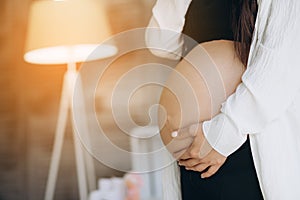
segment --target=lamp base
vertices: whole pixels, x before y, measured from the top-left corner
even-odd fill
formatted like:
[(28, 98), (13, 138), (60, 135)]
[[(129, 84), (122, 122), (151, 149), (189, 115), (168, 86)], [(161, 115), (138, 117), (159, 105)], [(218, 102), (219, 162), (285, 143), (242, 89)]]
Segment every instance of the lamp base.
[[(74, 127), (72, 100), (75, 83), (76, 79), (78, 78), (78, 74), (76, 70), (76, 63), (70, 63), (66, 72), (65, 72), (60, 103), (59, 113), (55, 135), (53, 150), (51, 159), (50, 166), (46, 188), (45, 196), (45, 200), (53, 200), (57, 178), (57, 177), (64, 139), (64, 137), (69, 111), (71, 111), (71, 115), (72, 127), (74, 142), (75, 153), (77, 174), (80, 200), (88, 200), (88, 182), (89, 184), (89, 190), (93, 190), (96, 188), (96, 184), (95, 171), (93, 163), (93, 158), (89, 155), (84, 156), (85, 151), (83, 150), (78, 137), (74, 130), (75, 126)], [(83, 96), (82, 98), (82, 105), (84, 106)], [(87, 123), (87, 121), (83, 121), (82, 123)], [(88, 124), (85, 124), (86, 129)], [(80, 81), (79, 79), (76, 81)]]

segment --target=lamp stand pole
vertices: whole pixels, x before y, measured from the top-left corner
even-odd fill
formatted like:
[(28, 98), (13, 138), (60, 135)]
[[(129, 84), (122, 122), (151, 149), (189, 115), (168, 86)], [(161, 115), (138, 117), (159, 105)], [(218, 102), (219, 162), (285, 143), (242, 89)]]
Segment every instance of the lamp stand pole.
[[(53, 149), (48, 176), (45, 195), (45, 200), (53, 200), (55, 191), (55, 188), (60, 161), (64, 139), (64, 137), (69, 111), (71, 112), (72, 129), (73, 133), (75, 153), (77, 174), (79, 192), (80, 200), (87, 200), (88, 196), (88, 183), (91, 190), (92, 189), (96, 189), (96, 184), (95, 171), (93, 163), (93, 158), (89, 155), (83, 155), (87, 154), (82, 148), (78, 137), (75, 131), (72, 102), (75, 84), (78, 74), (76, 68), (76, 63), (69, 63), (66, 71), (64, 77), (61, 97), (60, 104), (59, 112), (55, 136)], [(88, 134), (87, 121), (85, 117), (82, 123), (85, 127), (85, 133)], [(83, 95), (81, 101), (82, 106), (84, 106)], [(84, 111), (83, 116), (87, 117)]]

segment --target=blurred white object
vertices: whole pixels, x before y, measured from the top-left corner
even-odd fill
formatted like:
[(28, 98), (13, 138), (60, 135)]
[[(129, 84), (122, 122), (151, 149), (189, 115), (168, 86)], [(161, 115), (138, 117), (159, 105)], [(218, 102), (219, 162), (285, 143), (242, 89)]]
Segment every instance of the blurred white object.
[(90, 193), (90, 195), (89, 200), (99, 200), (103, 199), (103, 191), (97, 190)]
[(112, 196), (111, 200), (124, 200), (125, 196), (125, 183), (123, 178), (112, 178)]
[[(153, 171), (153, 169), (159, 168), (161, 161), (159, 158), (147, 157), (148, 156), (142, 157), (138, 157), (132, 156), (132, 172), (143, 172), (139, 175), (143, 178), (143, 184), (140, 192), (141, 196), (141, 200), (158, 199), (162, 199), (162, 174), (160, 170)], [(132, 153), (133, 152), (138, 153), (144, 153), (151, 152), (156, 150), (162, 146), (162, 142), (160, 138), (157, 134), (159, 134), (159, 130), (158, 126), (148, 126), (146, 127), (138, 127), (131, 130), (130, 136), (135, 136), (130, 139)]]
[(100, 180), (99, 178), (98, 185), (98, 189), (103, 191), (107, 191), (111, 189), (113, 187), (112, 184), (113, 184), (111, 179), (105, 178), (101, 178)]
[(96, 191), (94, 191), (90, 194), (89, 199), (90, 200), (124, 200), (125, 198), (125, 184), (123, 178), (114, 178), (106, 179), (108, 178), (103, 178), (98, 181), (99, 186), (98, 184), (99, 189)]

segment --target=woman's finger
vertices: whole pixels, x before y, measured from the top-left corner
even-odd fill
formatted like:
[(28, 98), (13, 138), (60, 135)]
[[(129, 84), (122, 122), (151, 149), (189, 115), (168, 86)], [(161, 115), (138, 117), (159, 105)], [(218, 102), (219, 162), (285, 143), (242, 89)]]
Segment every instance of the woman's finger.
[(189, 137), (195, 137), (197, 134), (200, 128), (202, 129), (202, 123), (197, 123), (193, 124), (189, 126), (181, 128), (176, 131), (173, 131), (172, 133), (172, 137), (174, 138), (183, 139)]
[(183, 153), (184, 155), (187, 150), (187, 148), (186, 148), (184, 149), (183, 149), (172, 154), (175, 159), (178, 160), (182, 157)]
[(192, 158), (195, 159), (200, 159), (202, 158), (200, 152), (201, 145), (202, 141), (203, 140), (201, 135), (197, 135), (197, 136), (193, 138), (193, 140), (191, 144), (184, 154), (179, 158), (183, 160), (192, 159)]
[(204, 158), (202, 157), (201, 156), (201, 152), (200, 152), (202, 144), (205, 139), (204, 135), (202, 133), (198, 133), (194, 138), (194, 139), (191, 145), (185, 154), (186, 156), (187, 157), (197, 159)]
[(192, 159), (191, 155), (190, 157), (189, 146), (186, 150), (185, 148), (185, 152), (181, 155), (180, 154), (179, 160), (185, 160)]
[(213, 165), (211, 166), (210, 166), (208, 170), (205, 172), (201, 174), (201, 178), (208, 178), (215, 174), (219, 169), (221, 166), (222, 165)]
[(197, 159), (189, 159), (187, 160), (179, 160), (179, 165), (181, 166), (185, 166), (187, 168), (191, 168), (197, 165), (201, 164), (201, 160)]
[(191, 137), (187, 137), (189, 138), (181, 139), (175, 138), (170, 142), (166, 145), (166, 147), (174, 156), (174, 154), (179, 155), (179, 152), (181, 153), (180, 156), (181, 155), (189, 148), (193, 141), (193, 138)]
[(215, 150), (214, 149), (212, 150), (208, 153), (208, 155), (203, 158), (202, 159), (203, 162), (206, 163), (213, 165), (215, 165), (222, 166), (225, 162), (227, 158), (219, 153)]
[(205, 171), (209, 166), (210, 168), (210, 165), (208, 164), (200, 164), (195, 166), (188, 170), (191, 170), (201, 172)]

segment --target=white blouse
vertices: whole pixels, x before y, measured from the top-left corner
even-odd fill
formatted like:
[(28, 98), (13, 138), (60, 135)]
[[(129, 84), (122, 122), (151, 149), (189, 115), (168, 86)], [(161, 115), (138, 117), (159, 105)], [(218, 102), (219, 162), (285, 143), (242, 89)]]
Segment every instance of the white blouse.
[[(228, 156), (238, 149), (246, 140), (247, 134), (249, 134), (253, 158), (264, 198), (268, 200), (295, 200), (300, 199), (300, 155), (300, 0), (258, 0), (258, 13), (247, 68), (242, 77), (242, 82), (234, 93), (222, 104), (221, 113), (210, 120), (203, 123), (203, 131), (209, 143), (221, 154)], [(187, 9), (192, 0), (158, 0), (153, 9), (153, 14), (148, 27), (157, 27), (161, 30), (166, 29), (174, 31), (174, 34), (168, 34), (164, 31), (157, 32), (146, 31), (146, 41), (148, 46), (155, 55), (176, 59), (180, 57), (183, 41), (180, 34), (183, 28)], [(165, 170), (169, 175), (166, 180), (173, 185), (173, 189), (168, 185), (165, 195), (166, 200), (181, 199), (178, 178), (178, 170), (174, 164), (172, 171), (171, 168)], [(166, 50), (164, 51), (153, 50), (153, 48)]]

